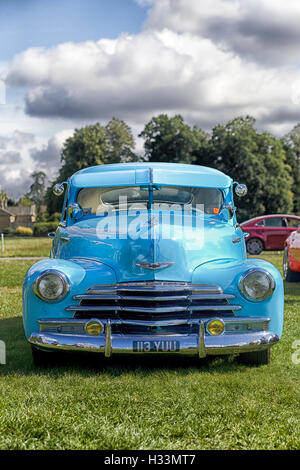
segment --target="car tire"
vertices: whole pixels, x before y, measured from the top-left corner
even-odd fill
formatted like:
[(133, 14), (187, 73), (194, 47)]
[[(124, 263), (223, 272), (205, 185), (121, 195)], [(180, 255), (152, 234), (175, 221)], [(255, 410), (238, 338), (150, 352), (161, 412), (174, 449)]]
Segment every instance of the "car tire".
[(268, 349), (246, 353), (241, 353), (238, 358), (241, 363), (249, 365), (268, 365), (270, 362), (270, 348), (268, 348)]
[(300, 273), (291, 270), (289, 260), (288, 248), (286, 247), (284, 251), (283, 264), (283, 276), (285, 281), (290, 282), (300, 282)]
[(53, 362), (54, 356), (56, 359), (56, 354), (51, 352), (46, 352), (37, 348), (33, 346), (31, 347), (32, 355), (32, 359), (35, 366), (36, 367), (45, 367), (50, 366)]
[(247, 252), (251, 255), (258, 255), (263, 251), (264, 247), (264, 245), (262, 241), (258, 238), (250, 238), (246, 243)]

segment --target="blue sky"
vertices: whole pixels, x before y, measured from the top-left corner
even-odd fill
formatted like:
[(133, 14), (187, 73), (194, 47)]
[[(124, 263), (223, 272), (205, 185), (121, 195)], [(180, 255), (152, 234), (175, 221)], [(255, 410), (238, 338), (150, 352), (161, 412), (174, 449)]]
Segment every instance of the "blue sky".
[(102, 37), (113, 38), (123, 32), (138, 33), (141, 29), (147, 15), (147, 11), (133, 0), (0, 0), (0, 61), (8, 61), (16, 54), (30, 47), (50, 47), (68, 41), (80, 42), (87, 40), (97, 40)]
[[(28, 190), (31, 182), (31, 173), (37, 169), (45, 170), (50, 180), (55, 178), (60, 165), (60, 154), (64, 141), (78, 128), (97, 122), (105, 125), (114, 117), (122, 119), (129, 125), (136, 140), (136, 151), (143, 152), (143, 142), (137, 136), (152, 117), (164, 113), (170, 116), (180, 113), (189, 125), (196, 125), (208, 132), (216, 125), (239, 116), (252, 115), (256, 120), (257, 128), (284, 137), (300, 120), (300, 4), (299, 0), (182, 0), (0, 0), (0, 190), (4, 190), (14, 197), (18, 197)], [(6, 102), (3, 104), (3, 89), (6, 89)]]

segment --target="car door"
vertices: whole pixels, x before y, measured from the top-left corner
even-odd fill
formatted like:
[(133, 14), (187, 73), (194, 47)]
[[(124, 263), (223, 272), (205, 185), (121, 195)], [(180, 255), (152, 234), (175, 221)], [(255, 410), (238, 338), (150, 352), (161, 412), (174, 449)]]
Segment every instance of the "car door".
[(269, 250), (282, 250), (284, 247), (284, 243), (289, 234), (286, 218), (284, 217), (270, 217), (265, 219), (265, 230), (266, 248)]

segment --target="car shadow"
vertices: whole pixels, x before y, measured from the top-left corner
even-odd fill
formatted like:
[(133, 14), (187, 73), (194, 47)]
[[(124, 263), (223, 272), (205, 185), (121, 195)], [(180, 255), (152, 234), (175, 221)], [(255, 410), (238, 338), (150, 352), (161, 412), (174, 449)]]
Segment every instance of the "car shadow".
[(91, 353), (49, 353), (49, 363), (44, 367), (37, 367), (32, 363), (31, 348), (24, 335), (22, 317), (17, 317), (0, 320), (0, 340), (6, 344), (6, 364), (0, 364), (0, 377), (12, 374), (19, 374), (23, 376), (48, 375), (57, 377), (71, 371), (84, 376), (100, 374), (104, 373), (114, 377), (127, 373), (144, 376), (151, 375), (163, 370), (168, 371), (173, 370), (183, 376), (193, 373), (202, 373), (213, 372), (232, 373), (234, 369), (241, 369), (245, 368), (235, 361), (233, 356), (208, 356), (203, 359), (181, 356), (130, 356), (118, 356), (106, 358), (102, 355)]
[(290, 282), (284, 281), (284, 291), (285, 295), (287, 295), (300, 296), (300, 284), (299, 282), (295, 283), (296, 282)]

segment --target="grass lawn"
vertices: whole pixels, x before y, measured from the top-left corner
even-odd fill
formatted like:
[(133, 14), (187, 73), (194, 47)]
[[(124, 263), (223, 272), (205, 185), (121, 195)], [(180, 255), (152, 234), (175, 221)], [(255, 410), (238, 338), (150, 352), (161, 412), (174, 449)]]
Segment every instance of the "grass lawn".
[(12, 238), (6, 237), (5, 240), (5, 250), (0, 252), (0, 258), (7, 257), (48, 257), (50, 252), (51, 244), (51, 240), (46, 237), (42, 238), (36, 237), (29, 238), (21, 237)]
[[(283, 338), (272, 350), (272, 359), (270, 366), (252, 367), (240, 365), (233, 357), (206, 359), (201, 362), (176, 359), (172, 362), (116, 359), (109, 360), (70, 356), (56, 368), (36, 370), (32, 365), (30, 349), (23, 336), (21, 313), (21, 286), (23, 277), (32, 261), (2, 261), (0, 284), (0, 338), (7, 344), (7, 365), (0, 365), (0, 449), (166, 449), (170, 450), (201, 449), (300, 449), (300, 365), (292, 363), (293, 342), (300, 339), (300, 284), (287, 284), (285, 322)], [(282, 254), (262, 255), (281, 267)]]

